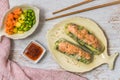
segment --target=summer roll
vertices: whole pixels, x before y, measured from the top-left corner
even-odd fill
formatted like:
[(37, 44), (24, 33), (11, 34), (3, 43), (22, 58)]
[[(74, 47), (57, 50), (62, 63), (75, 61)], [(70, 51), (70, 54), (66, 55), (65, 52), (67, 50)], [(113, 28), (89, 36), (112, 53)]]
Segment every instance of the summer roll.
[(89, 53), (82, 49), (77, 45), (70, 42), (64, 39), (60, 39), (56, 41), (55, 44), (55, 49), (66, 55), (75, 59), (78, 61), (82, 62), (86, 64), (88, 64), (92, 61), (92, 57), (93, 58), (91, 53)]
[(70, 23), (65, 26), (65, 31), (68, 36), (69, 36), (81, 45), (88, 49), (92, 51), (93, 53), (98, 55), (104, 51), (104, 46), (98, 39), (95, 35), (86, 29), (82, 26), (72, 23)]

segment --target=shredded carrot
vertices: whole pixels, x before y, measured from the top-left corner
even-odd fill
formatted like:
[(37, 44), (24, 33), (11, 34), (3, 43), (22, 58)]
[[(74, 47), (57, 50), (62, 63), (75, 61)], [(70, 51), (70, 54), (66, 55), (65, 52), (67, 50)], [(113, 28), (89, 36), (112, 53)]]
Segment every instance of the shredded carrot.
[(17, 20), (20, 16), (20, 15), (22, 12), (21, 8), (17, 8), (15, 9), (10, 13), (8, 14), (5, 22), (5, 29), (6, 33), (10, 35), (15, 33), (13, 31), (13, 30), (17, 21)]

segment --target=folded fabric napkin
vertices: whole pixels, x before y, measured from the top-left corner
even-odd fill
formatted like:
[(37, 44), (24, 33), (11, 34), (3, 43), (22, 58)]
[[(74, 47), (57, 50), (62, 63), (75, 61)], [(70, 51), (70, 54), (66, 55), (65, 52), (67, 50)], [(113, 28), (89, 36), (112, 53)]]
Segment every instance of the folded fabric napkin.
[(8, 9), (9, 7), (9, 3), (8, 2), (10, 1), (6, 0), (0, 0), (0, 26), (2, 26), (2, 20), (3, 16)]
[[(87, 79), (76, 75), (65, 71), (51, 70), (36, 69), (27, 67), (24, 67), (17, 65), (18, 64), (14, 62), (9, 60), (8, 57), (10, 53), (10, 39), (6, 38), (7, 37), (2, 37), (2, 41), (0, 43), (0, 80), (87, 80)], [(2, 18), (9, 6), (8, 5), (8, 0), (0, 0), (0, 25), (2, 24), (1, 21), (2, 23)]]

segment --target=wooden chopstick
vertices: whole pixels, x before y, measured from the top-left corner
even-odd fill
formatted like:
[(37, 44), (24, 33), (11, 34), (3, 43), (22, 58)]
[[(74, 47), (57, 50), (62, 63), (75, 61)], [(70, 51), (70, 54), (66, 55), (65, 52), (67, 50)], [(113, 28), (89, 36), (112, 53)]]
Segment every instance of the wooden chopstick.
[(112, 2), (111, 2), (99, 5), (87, 8), (80, 10), (68, 13), (57, 16), (46, 19), (45, 18), (46, 21), (55, 19), (67, 16), (74, 14), (75, 14), (83, 12), (92, 10), (105, 7), (117, 4), (120, 4), (120, 0)]
[(65, 8), (58, 10), (54, 12), (53, 13), (53, 14), (57, 14), (58, 13), (72, 8), (85, 4), (93, 1), (94, 0), (85, 0), (85, 1), (75, 4)]

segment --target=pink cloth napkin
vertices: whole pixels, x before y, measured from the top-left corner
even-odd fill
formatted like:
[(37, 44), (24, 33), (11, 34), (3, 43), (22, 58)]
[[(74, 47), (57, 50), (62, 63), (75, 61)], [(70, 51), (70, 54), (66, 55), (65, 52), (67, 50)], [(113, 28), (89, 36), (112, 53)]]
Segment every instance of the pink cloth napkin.
[[(14, 62), (9, 60), (8, 57), (10, 53), (10, 39), (6, 38), (7, 37), (2, 37), (2, 41), (0, 43), (0, 80), (87, 80), (87, 79), (76, 75), (65, 71), (49, 70), (37, 69), (26, 67), (24, 67), (17, 65), (18, 64)], [(8, 0), (0, 0), (0, 26), (1, 24), (2, 18), (8, 8)]]
[(9, 7), (9, 3), (8, 2), (10, 1), (6, 0), (0, 0), (0, 28), (2, 25), (2, 20), (3, 16), (8, 9)]

